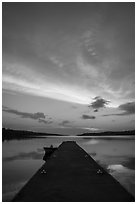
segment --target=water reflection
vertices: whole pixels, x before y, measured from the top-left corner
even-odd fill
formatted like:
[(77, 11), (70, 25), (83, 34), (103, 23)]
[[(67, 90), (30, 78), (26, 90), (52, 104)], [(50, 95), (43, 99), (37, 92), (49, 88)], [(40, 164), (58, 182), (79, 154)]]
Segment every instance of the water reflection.
[(55, 147), (58, 147), (63, 141), (74, 140), (109, 172), (113, 176), (130, 192), (134, 195), (134, 191), (135, 187), (134, 185), (135, 177), (134, 179), (135, 173), (134, 168), (135, 170), (134, 145), (134, 140), (118, 139), (106, 139), (87, 138), (89, 139), (81, 138), (66, 138), (61, 137), (59, 138), (55, 137), (51, 138), (52, 137), (40, 138), (28, 140), (16, 140), (5, 142), (3, 144), (3, 167), (2, 165), (3, 171), (3, 201), (10, 201), (17, 192), (32, 176), (41, 166), (45, 162), (42, 160), (44, 153), (43, 146), (49, 147), (51, 144)]
[(110, 174), (118, 180), (122, 185), (126, 187), (126, 189), (134, 195), (135, 195), (135, 171), (132, 169), (130, 169), (120, 164), (115, 164), (113, 165), (108, 165), (107, 169), (109, 170)]
[(42, 153), (40, 152), (33, 151), (28, 153), (22, 152), (17, 155), (9, 157), (3, 158), (3, 162), (5, 162), (17, 160), (30, 159), (35, 159), (33, 160), (38, 159), (42, 159), (44, 154), (42, 151)]

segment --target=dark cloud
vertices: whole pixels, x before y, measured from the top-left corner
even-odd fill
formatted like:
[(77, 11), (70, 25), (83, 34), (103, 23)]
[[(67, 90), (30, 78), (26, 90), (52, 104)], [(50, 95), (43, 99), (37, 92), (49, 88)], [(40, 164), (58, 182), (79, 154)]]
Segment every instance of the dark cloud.
[(124, 111), (124, 113), (122, 113), (126, 115), (130, 114), (134, 114), (135, 112), (135, 102), (128, 102), (130, 103), (126, 103), (119, 106), (119, 109)]
[(65, 120), (60, 123), (59, 124), (59, 125), (64, 126), (69, 124), (70, 122), (71, 121)]
[(38, 122), (40, 123), (49, 124), (53, 123), (53, 121), (49, 121), (39, 118)]
[(17, 115), (21, 116), (23, 118), (28, 118), (36, 120), (39, 119), (43, 118), (44, 120), (45, 116), (44, 113), (40, 112), (34, 113), (23, 112), (13, 109), (3, 106), (3, 109), (1, 109), (5, 112), (11, 113)]
[(95, 108), (94, 112), (98, 112), (97, 108), (96, 110)]
[(82, 119), (95, 119), (97, 117), (93, 116), (92, 116), (84, 114), (82, 115)]
[(107, 104), (111, 102), (109, 101), (104, 99), (99, 96), (96, 97), (92, 99), (95, 100), (88, 106), (91, 107), (96, 110), (93, 111), (96, 112), (97, 112), (99, 108), (104, 108), (107, 106), (105, 105), (109, 105)]
[(135, 102), (127, 102), (129, 103), (122, 104), (117, 108), (122, 111), (124, 111), (122, 113), (110, 114), (102, 115), (105, 116), (123, 116), (128, 115), (135, 114)]

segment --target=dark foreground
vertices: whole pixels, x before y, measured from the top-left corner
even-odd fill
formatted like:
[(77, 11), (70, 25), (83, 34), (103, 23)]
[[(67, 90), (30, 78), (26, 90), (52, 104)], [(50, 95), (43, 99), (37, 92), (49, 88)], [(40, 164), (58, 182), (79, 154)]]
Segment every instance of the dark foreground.
[(129, 202), (134, 201), (134, 197), (130, 194), (110, 175), (101, 167), (81, 148), (74, 142), (63, 142), (59, 147), (50, 157), (47, 161), (16, 196), (12, 201), (31, 202)]

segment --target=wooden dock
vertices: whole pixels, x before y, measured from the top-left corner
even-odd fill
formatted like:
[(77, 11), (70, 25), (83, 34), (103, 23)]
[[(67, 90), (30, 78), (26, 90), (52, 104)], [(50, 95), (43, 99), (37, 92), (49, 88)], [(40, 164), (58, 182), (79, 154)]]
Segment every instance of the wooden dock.
[(135, 200), (133, 196), (127, 192), (123, 186), (110, 175), (99, 165), (79, 146), (75, 142), (70, 141), (66, 142), (63, 142), (58, 148), (50, 157), (45, 163), (36, 173), (14, 198), (13, 201), (17, 202), (130, 202)]

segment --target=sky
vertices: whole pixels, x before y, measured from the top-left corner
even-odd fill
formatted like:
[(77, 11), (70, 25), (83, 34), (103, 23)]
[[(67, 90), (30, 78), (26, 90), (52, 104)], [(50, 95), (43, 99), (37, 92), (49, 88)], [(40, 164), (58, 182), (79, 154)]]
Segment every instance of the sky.
[(83, 2), (68, 2), (64, 3), (54, 2), (32, 3), (19, 2), (4, 2), (2, 10), (2, 102), (3, 118), (2, 123), (3, 127), (18, 129), (30, 130), (42, 132), (49, 132), (65, 134), (76, 134), (93, 131), (105, 131), (109, 130), (114, 131), (134, 129), (135, 123), (135, 49), (135, 25), (134, 3), (118, 2), (103, 3)]

